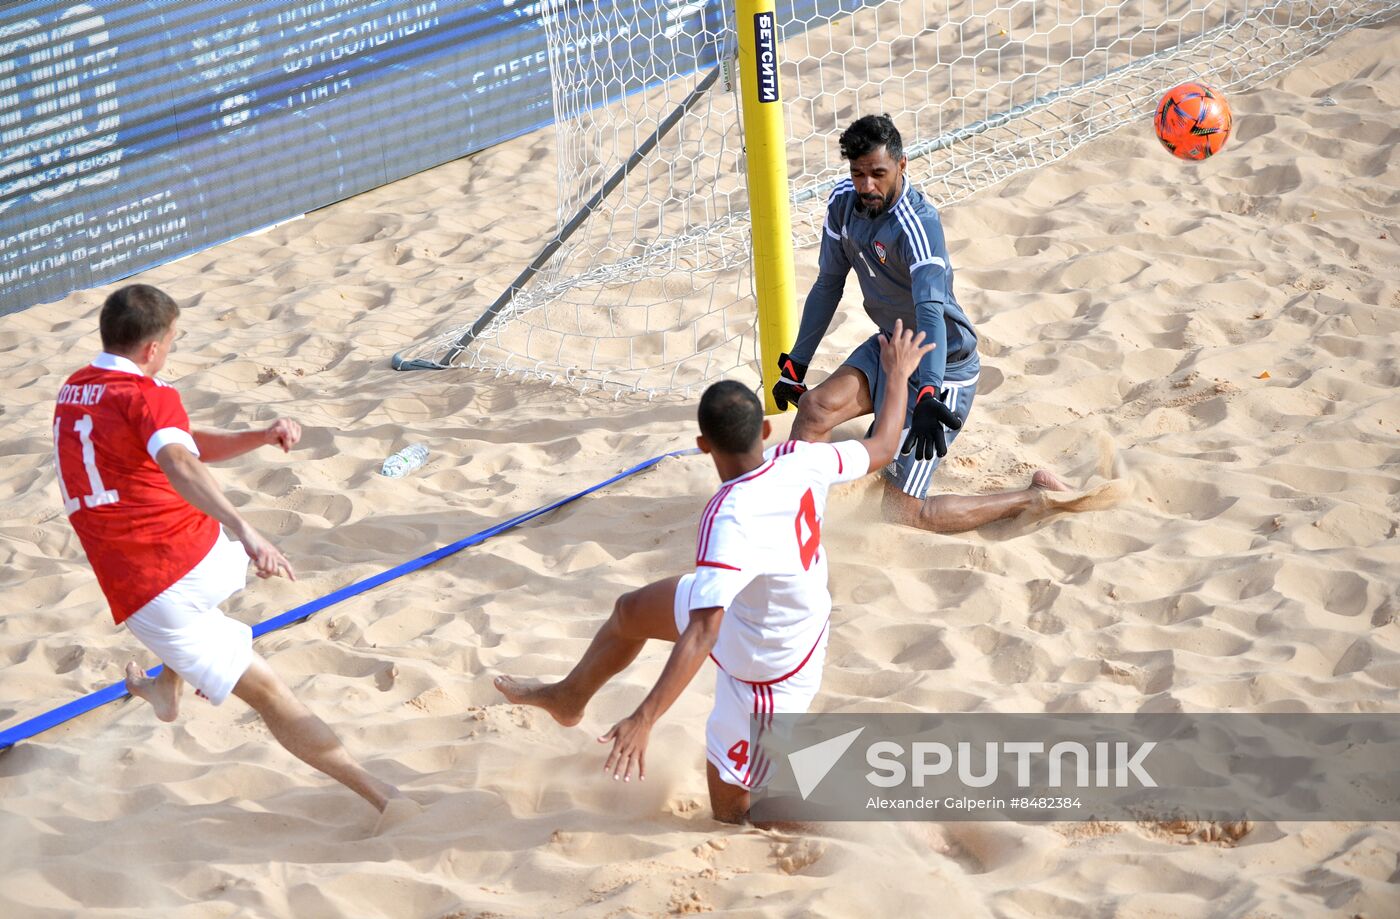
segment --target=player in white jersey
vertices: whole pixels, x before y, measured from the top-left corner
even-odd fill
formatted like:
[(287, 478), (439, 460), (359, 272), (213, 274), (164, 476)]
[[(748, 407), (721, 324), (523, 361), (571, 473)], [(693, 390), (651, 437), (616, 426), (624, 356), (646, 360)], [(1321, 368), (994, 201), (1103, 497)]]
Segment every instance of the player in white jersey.
[[(714, 817), (736, 824), (747, 819), (750, 789), (761, 787), (769, 776), (769, 764), (749, 747), (751, 715), (806, 712), (820, 684), (832, 608), (821, 532), (828, 488), (889, 464), (900, 442), (908, 386), (887, 386), (875, 427), (867, 439), (833, 444), (788, 441), (765, 451), (762, 443), (772, 430), (752, 389), (725, 380), (706, 389), (699, 406), (699, 448), (711, 456), (722, 483), (700, 520), (695, 572), (658, 581), (620, 597), (610, 616), (572, 672), (555, 684), (528, 684), (507, 676), (496, 677), (495, 686), (512, 702), (542, 707), (564, 726), (577, 725), (594, 693), (635, 659), (649, 638), (676, 643), (658, 681), (637, 709), (598, 739), (614, 744), (603, 768), (616, 779), (645, 778), (646, 749), (651, 728), (679, 696), (709, 656), (718, 665), (715, 705), (706, 727), (707, 775)], [(903, 384), (933, 346), (897, 322), (892, 335), (880, 342), (880, 361), (888, 378)]]

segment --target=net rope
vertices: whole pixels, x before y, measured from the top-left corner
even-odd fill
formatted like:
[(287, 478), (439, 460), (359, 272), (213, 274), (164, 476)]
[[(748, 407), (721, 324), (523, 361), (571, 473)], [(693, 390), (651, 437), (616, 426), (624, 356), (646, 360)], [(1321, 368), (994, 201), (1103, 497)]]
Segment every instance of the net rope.
[[(581, 390), (687, 394), (724, 375), (759, 381), (741, 120), (732, 54), (732, 15), (722, 3), (669, 0), (650, 14), (628, 3), (546, 0), (544, 14), (554, 86), (561, 226), (681, 103), (707, 70), (718, 65), (726, 75), (676, 125), (481, 334), (461, 348), (455, 347), (479, 313), (404, 352), (403, 356), (563, 382)], [(841, 130), (860, 114), (889, 112), (904, 136), (911, 180), (941, 208), (1024, 171), (1052, 163), (1088, 142), (1132, 123), (1146, 130), (1160, 93), (1177, 83), (1198, 79), (1230, 94), (1271, 78), (1350, 29), (1384, 20), (1400, 12), (1400, 0), (1165, 0), (1112, 3), (978, 0), (960, 2), (817, 0), (780, 13), (782, 87), (797, 264), (814, 262), (827, 193), (847, 173), (836, 143)], [(617, 35), (628, 36), (626, 57), (618, 56)]]

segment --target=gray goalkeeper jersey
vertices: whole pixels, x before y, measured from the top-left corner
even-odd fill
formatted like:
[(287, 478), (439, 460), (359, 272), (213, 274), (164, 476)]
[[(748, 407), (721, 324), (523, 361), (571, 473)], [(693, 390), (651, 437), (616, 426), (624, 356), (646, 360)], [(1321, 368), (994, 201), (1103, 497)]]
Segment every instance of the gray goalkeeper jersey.
[(808, 294), (792, 358), (809, 365), (841, 299), (847, 274), (854, 269), (861, 288), (866, 312), (882, 332), (891, 332), (896, 319), (926, 335), (938, 347), (924, 358), (912, 381), (917, 390), (929, 385), (941, 390), (945, 378), (968, 379), (977, 371), (976, 334), (953, 294), (953, 273), (938, 212), (905, 177), (903, 191), (892, 207), (872, 219), (857, 208), (859, 199), (849, 178), (837, 184), (829, 197), (819, 259), (819, 277)]

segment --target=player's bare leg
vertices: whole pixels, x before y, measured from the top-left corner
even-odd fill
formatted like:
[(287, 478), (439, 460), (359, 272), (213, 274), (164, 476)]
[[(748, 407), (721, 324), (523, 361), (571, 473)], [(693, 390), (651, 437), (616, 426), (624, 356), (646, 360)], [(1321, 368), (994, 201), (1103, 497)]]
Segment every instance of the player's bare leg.
[(921, 500), (901, 492), (893, 483), (886, 482), (883, 508), (888, 520), (940, 533), (964, 532), (994, 521), (1017, 516), (1027, 511), (1049, 511), (1076, 512), (1101, 509), (1110, 506), (1118, 499), (1117, 483), (1110, 482), (1075, 497), (1060, 497), (1074, 490), (1053, 472), (1041, 468), (1033, 474), (1031, 484), (1023, 490), (979, 496), (937, 495)]
[(166, 665), (157, 677), (152, 678), (146, 677), (141, 667), (133, 661), (127, 664), (125, 674), (125, 687), (130, 694), (144, 700), (150, 704), (158, 719), (163, 722), (173, 722), (179, 714), (180, 698), (183, 688), (183, 681), (177, 673)]
[(401, 797), (401, 793), (394, 787), (373, 777), (351, 758), (329, 726), (306, 708), (260, 656), (254, 655), (252, 663), (233, 689), (233, 694), (247, 703), (258, 713), (281, 745), (299, 759), (354, 791), (383, 813), (390, 800)]
[(831, 431), (844, 422), (874, 412), (866, 376), (861, 370), (843, 364), (828, 378), (802, 396), (798, 404), (798, 411), (791, 430), (792, 439), (813, 442), (828, 442)]
[(707, 760), (706, 765), (707, 781), (713, 815), (716, 821), (729, 824), (750, 825), (763, 829), (790, 832), (814, 832), (820, 828), (814, 824), (788, 821), (753, 821), (749, 814), (751, 799), (750, 793), (745, 787), (724, 783), (715, 765)]
[(750, 794), (746, 788), (723, 782), (715, 765), (707, 760), (706, 765), (707, 781), (713, 815), (717, 821), (730, 824), (743, 824), (748, 822), (748, 813), (750, 806)]
[(627, 667), (640, 652), (648, 638), (676, 642), (679, 638), (674, 619), (674, 597), (680, 576), (658, 581), (619, 597), (609, 618), (595, 636), (579, 662), (564, 679), (554, 683), (529, 682), (502, 675), (494, 679), (493, 684), (510, 702), (542, 708), (563, 726), (578, 725), (589, 701), (609, 679)]

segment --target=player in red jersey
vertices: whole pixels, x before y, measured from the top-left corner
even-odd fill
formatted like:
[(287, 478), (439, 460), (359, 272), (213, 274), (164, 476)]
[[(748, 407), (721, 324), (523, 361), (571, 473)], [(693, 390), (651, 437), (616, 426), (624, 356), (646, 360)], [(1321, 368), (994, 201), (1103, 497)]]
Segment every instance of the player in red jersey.
[(893, 335), (879, 341), (880, 363), (893, 385), (885, 387), (872, 435), (863, 441), (812, 443), (791, 440), (764, 451), (770, 425), (753, 390), (734, 381), (723, 381), (708, 388), (700, 400), (698, 447), (711, 456), (723, 484), (701, 516), (694, 573), (661, 580), (622, 596), (578, 664), (562, 681), (547, 684), (527, 683), (502, 675), (494, 684), (509, 701), (543, 708), (563, 726), (577, 725), (589, 700), (610, 679), (634, 660), (648, 639), (667, 640), (676, 645), (656, 684), (634, 713), (597, 739), (614, 744), (603, 768), (616, 779), (645, 778), (646, 751), (652, 727), (692, 680), (708, 656), (718, 665), (714, 706), (706, 727), (707, 777), (713, 813), (720, 822), (746, 822), (751, 790), (764, 786), (772, 771), (761, 751), (750, 751), (750, 717), (807, 711), (820, 685), (831, 608), (825, 551), (821, 544), (822, 518), (830, 485), (854, 480), (891, 462), (902, 438), (908, 387), (903, 384), (933, 346), (896, 321)]
[(127, 690), (150, 703), (162, 722), (177, 718), (184, 681), (190, 682), (216, 706), (233, 693), (257, 711), (276, 738), (292, 754), (355, 791), (381, 812), (400, 792), (366, 772), (349, 755), (327, 724), (310, 712), (252, 648), (250, 627), (223, 615), (218, 604), (245, 585), (249, 559), (260, 577), (295, 576), (290, 562), (234, 509), (203, 464), (240, 456), (262, 445), (277, 445), (287, 452), (302, 435), (297, 422), (280, 418), (264, 430), (234, 433), (193, 431), (177, 390), (155, 378), (164, 366), (175, 339), (179, 308), (169, 296), (149, 285), (131, 285), (110, 294), (99, 317), (103, 354), (68, 379), (58, 395), (53, 424), (58, 482), (64, 508), (84, 548), (117, 623), (122, 623), (166, 665), (159, 677), (147, 678), (133, 661), (127, 668)]

